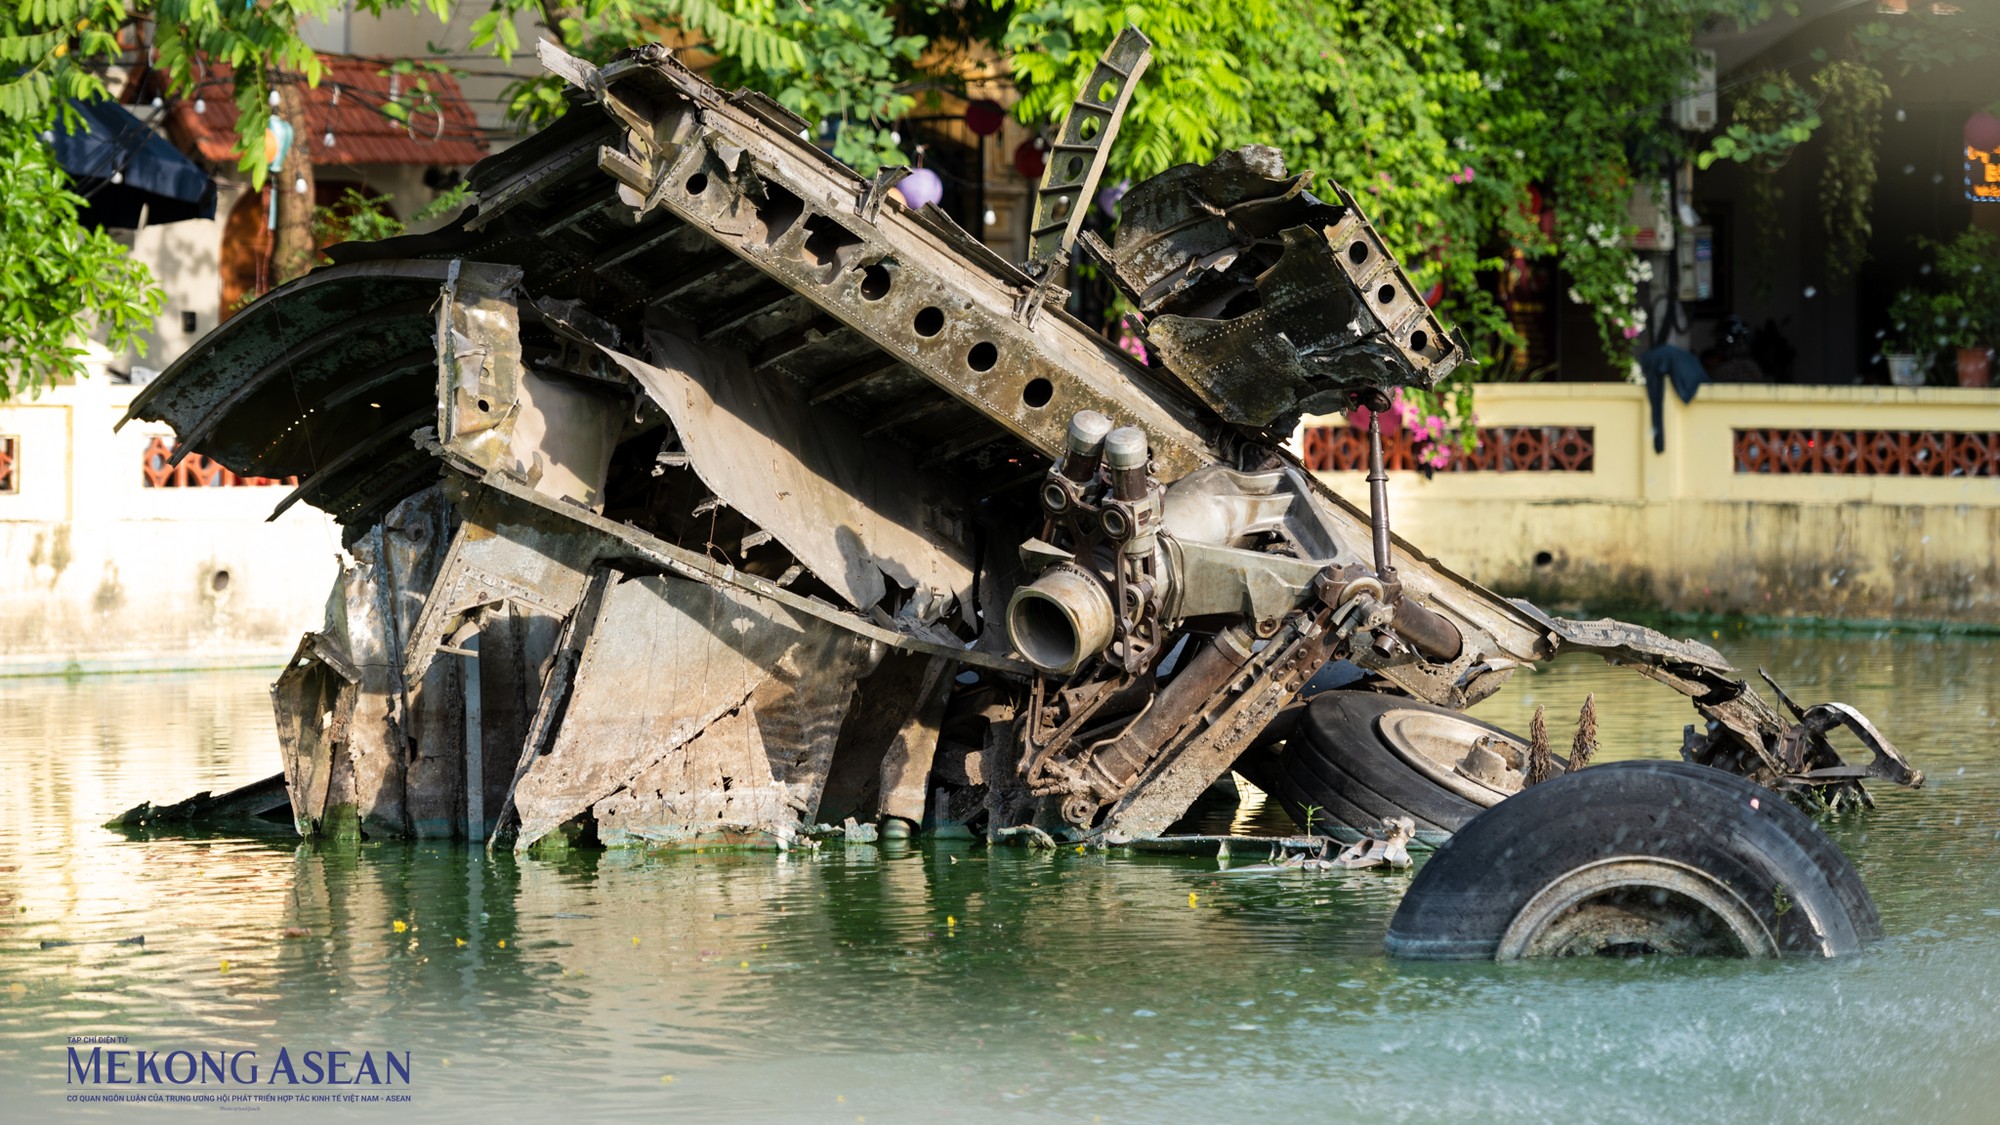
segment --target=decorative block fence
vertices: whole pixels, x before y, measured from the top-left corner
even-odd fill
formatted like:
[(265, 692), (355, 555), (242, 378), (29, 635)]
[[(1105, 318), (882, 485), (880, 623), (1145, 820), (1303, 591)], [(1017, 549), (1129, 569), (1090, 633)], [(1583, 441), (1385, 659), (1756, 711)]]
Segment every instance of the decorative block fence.
[[(1685, 610), (2000, 624), (2000, 389), (1710, 385), (1685, 405), (1668, 393), (1659, 453), (1643, 388), (1621, 384), (1492, 384), (1477, 388), (1481, 448), (1423, 475), (1404, 434), (1386, 438), (1393, 526), (1398, 533), (1451, 568), (1498, 589), (1560, 604), (1608, 607), (1639, 603)], [(1366, 507), (1366, 434), (1336, 416), (1306, 420), (1293, 445), (1301, 460), (1351, 502)]]

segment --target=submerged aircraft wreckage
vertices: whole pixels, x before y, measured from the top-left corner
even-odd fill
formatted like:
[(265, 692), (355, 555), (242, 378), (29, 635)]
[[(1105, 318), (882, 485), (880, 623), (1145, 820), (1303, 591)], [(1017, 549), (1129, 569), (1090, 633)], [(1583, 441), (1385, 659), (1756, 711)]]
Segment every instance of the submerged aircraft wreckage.
[[(1863, 778), (1922, 782), (1892, 745), (1850, 707), (1768, 705), (1714, 649), (1617, 622), (1563, 620), (1468, 583), (1391, 534), (1378, 434), (1366, 513), (1317, 482), (1283, 447), (1300, 416), (1380, 403), (1394, 387), (1430, 387), (1464, 358), (1351, 197), (1252, 147), (1168, 170), (1129, 191), (1112, 245), (1078, 231), (1150, 44), (1130, 29), (1107, 51), (1053, 142), (1025, 265), (1004, 260), (933, 206), (910, 210), (893, 190), (904, 168), (864, 179), (805, 140), (805, 123), (761, 94), (720, 92), (653, 46), (596, 68), (543, 44), (543, 62), (573, 87), (566, 117), (472, 170), (477, 206), (443, 232), (333, 248), (334, 263), (260, 298), (207, 337), (134, 400), (131, 415), (173, 424), (180, 443), (243, 474), (303, 480), (278, 508), (306, 501), (339, 519), (349, 557), (327, 611), (274, 686), (291, 814), (301, 834), (455, 837), (526, 848), (555, 834), (614, 843), (725, 839), (790, 847), (831, 827), (1155, 844), (1201, 793), (1234, 768), (1277, 796), (1299, 820), (1350, 840), (1400, 816), (1439, 851), (1420, 872), (1389, 937), (1397, 952), (1457, 958), (1621, 950), (1840, 953), (1875, 931), (1874, 909), (1842, 855), (1779, 791), (1825, 807), (1867, 802)], [(1704, 722), (1687, 729), (1681, 762), (1567, 767), (1539, 744), (1458, 715), (1522, 668), (1564, 652), (1590, 652), (1686, 694)], [(1142, 311), (1155, 366), (1139, 362), (1064, 312), (1063, 267), (1080, 246)], [(1873, 760), (1848, 766), (1827, 741), (1835, 727), (1857, 733)]]

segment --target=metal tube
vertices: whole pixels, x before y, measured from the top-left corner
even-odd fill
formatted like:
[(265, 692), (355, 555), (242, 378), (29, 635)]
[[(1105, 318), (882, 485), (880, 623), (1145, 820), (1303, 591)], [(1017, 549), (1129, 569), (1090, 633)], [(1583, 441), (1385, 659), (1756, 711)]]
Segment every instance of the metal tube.
[(1154, 758), (1167, 738), (1187, 723), (1251, 659), (1253, 638), (1241, 624), (1223, 630), (1191, 659), (1158, 694), (1149, 708), (1095, 754), (1091, 766), (1113, 791), (1130, 782)]
[(1111, 431), (1105, 440), (1104, 449), (1106, 460), (1111, 470), (1114, 497), (1129, 502), (1143, 499), (1147, 495), (1146, 472), (1148, 448), (1146, 434), (1136, 427), (1127, 426)]
[(1082, 410), (1073, 415), (1068, 428), (1066, 456), (1062, 468), (1063, 475), (1080, 484), (1090, 482), (1096, 475), (1106, 436), (1114, 429), (1111, 420), (1101, 413), (1093, 410)]
[(1369, 449), (1369, 471), (1367, 477), (1370, 496), (1370, 519), (1372, 531), (1374, 563), (1377, 575), (1386, 581), (1393, 577), (1393, 568), (1390, 561), (1390, 536), (1385, 461), (1381, 435), (1379, 411), (1371, 408), (1368, 427)]
[(1104, 651), (1114, 637), (1117, 619), (1112, 600), (1102, 581), (1074, 565), (1065, 563), (1049, 568), (1031, 584), (1017, 588), (1009, 603), (1006, 620), (1010, 640), (1027, 661), (1045, 673), (1066, 676), (1075, 672), (1082, 664)]
[(1463, 651), (1463, 637), (1455, 625), (1447, 618), (1406, 598), (1396, 606), (1392, 624), (1399, 635), (1422, 653), (1436, 660), (1445, 661), (1455, 660)]

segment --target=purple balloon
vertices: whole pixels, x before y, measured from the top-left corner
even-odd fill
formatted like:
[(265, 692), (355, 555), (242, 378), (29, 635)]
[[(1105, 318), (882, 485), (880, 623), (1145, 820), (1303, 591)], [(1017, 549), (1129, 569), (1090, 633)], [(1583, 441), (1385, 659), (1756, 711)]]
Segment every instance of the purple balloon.
[(1131, 186), (1129, 180), (1123, 180), (1118, 183), (1105, 187), (1097, 193), (1096, 202), (1102, 213), (1108, 217), (1117, 217), (1119, 203)]
[(913, 170), (896, 185), (908, 207), (914, 210), (941, 201), (943, 192), (942, 180), (936, 172), (923, 168)]

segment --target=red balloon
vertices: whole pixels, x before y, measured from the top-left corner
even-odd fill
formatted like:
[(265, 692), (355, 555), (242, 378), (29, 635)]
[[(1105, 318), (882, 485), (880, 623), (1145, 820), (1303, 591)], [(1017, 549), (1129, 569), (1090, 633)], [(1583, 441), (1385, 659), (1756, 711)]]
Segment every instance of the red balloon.
[(1987, 151), (2000, 150), (2000, 118), (1981, 110), (1969, 117), (1965, 123), (1963, 132), (1964, 140), (1969, 146)]
[(989, 100), (977, 100), (969, 103), (964, 115), (964, 119), (968, 128), (978, 136), (991, 136), (1001, 129), (1005, 117), (1004, 109), (996, 102)]
[(1046, 167), (1046, 156), (1035, 140), (1031, 138), (1018, 146), (1013, 155), (1013, 163), (1018, 172), (1024, 177), (1031, 180), (1038, 180), (1042, 175)]

